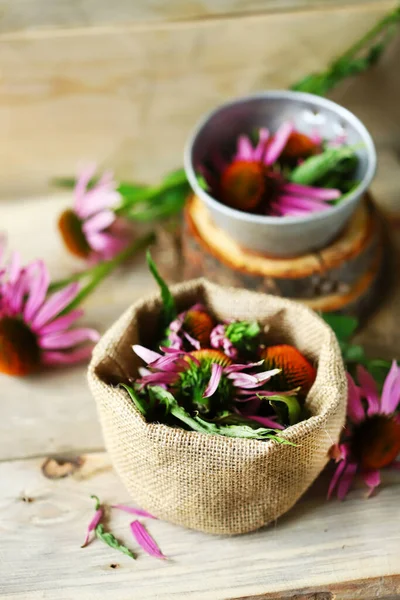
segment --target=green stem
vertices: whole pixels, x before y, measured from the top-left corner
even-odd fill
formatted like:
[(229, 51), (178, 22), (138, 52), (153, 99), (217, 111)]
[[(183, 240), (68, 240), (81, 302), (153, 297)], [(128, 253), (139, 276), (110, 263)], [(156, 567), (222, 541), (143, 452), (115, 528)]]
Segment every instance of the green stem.
[(400, 7), (398, 7), (390, 12), (377, 23), (360, 39), (352, 46), (342, 55), (341, 54), (340, 60), (352, 58), (370, 42), (381, 33), (385, 29), (387, 25), (394, 24), (400, 19)]
[[(400, 20), (400, 6), (399, 6), (386, 15), (377, 23), (360, 39), (330, 64), (326, 70), (319, 73), (310, 74), (293, 84), (289, 89), (313, 93), (319, 95), (324, 96), (346, 77), (352, 76), (362, 73), (375, 63), (390, 39), (392, 35), (388, 35), (380, 42), (374, 40), (382, 33), (391, 34), (390, 26), (398, 24)], [(361, 50), (365, 50), (365, 55), (362, 59), (358, 56)]]
[(62, 314), (66, 314), (80, 305), (83, 300), (100, 284), (102, 280), (110, 274), (115, 268), (137, 252), (147, 247), (155, 241), (155, 235), (153, 231), (144, 235), (136, 240), (124, 250), (110, 260), (99, 264), (83, 273), (81, 279), (84, 276), (90, 276), (91, 278), (89, 282), (82, 288), (74, 299), (64, 310)]

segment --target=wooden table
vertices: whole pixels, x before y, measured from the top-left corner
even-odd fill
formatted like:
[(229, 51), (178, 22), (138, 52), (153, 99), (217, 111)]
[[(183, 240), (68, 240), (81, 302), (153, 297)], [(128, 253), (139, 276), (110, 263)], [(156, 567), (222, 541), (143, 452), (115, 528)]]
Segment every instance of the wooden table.
[[(85, 549), (80, 549), (88, 522), (94, 510), (90, 494), (96, 494), (106, 503), (130, 501), (103, 450), (103, 444), (94, 404), (85, 382), (85, 367), (77, 367), (24, 379), (1, 377), (0, 428), (0, 594), (1, 600), (69, 600), (73, 599), (132, 600), (189, 598), (217, 600), (239, 598), (345, 600), (400, 597), (400, 472), (385, 471), (381, 488), (375, 497), (365, 500), (365, 488), (354, 489), (344, 503), (325, 501), (328, 477), (323, 475), (295, 508), (273, 525), (252, 534), (234, 537), (212, 536), (187, 530), (159, 521), (150, 521), (149, 529), (170, 561), (158, 561), (141, 553), (136, 562), (97, 541)], [(0, 203), (0, 227), (9, 233), (10, 247), (22, 249), (25, 260), (45, 256), (54, 277), (62, 277), (78, 266), (65, 253), (57, 236), (55, 221), (61, 207), (69, 202), (67, 194), (35, 200)], [(141, 259), (102, 285), (86, 304), (86, 322), (104, 331), (126, 306), (153, 287)], [(400, 289), (396, 289), (359, 337), (374, 355), (391, 357), (399, 354)], [(135, 547), (129, 532), (129, 514), (111, 515), (109, 526), (126, 544)], [(43, 473), (43, 463), (53, 455), (65, 464), (57, 470), (69, 476), (51, 480)], [(400, 235), (394, 232), (395, 243), (400, 247)]]

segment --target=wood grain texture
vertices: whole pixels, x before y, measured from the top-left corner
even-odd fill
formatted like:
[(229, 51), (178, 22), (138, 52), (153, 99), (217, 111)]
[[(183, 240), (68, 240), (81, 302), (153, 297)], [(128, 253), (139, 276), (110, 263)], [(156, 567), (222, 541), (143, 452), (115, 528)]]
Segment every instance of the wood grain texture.
[(323, 250), (289, 259), (271, 257), (245, 250), (213, 222), (205, 205), (197, 197), (191, 197), (186, 205), (182, 235), (182, 250), (175, 253), (176, 261), (166, 272), (167, 280), (174, 271), (182, 273), (182, 280), (204, 276), (219, 284), (251, 289), (297, 300), (317, 311), (326, 312), (334, 311), (355, 316), (361, 320), (370, 314), (382, 299), (381, 284), (386, 271), (387, 245), (381, 219), (371, 203), (365, 202), (354, 214), (349, 224), (339, 237)]
[[(320, 11), (304, 11), (175, 23), (162, 23), (149, 26), (113, 26), (37, 32), (6, 33), (0, 36), (0, 125), (2, 132), (0, 147), (0, 197), (19, 197), (44, 193), (52, 176), (73, 174), (82, 161), (95, 160), (102, 166), (114, 168), (119, 178), (154, 181), (163, 173), (182, 164), (183, 147), (190, 130), (201, 115), (229, 98), (265, 89), (286, 87), (302, 76), (325, 67), (329, 61), (371, 27), (395, 2), (391, 0), (381, 0), (377, 3)], [(392, 76), (399, 59), (400, 45), (395, 42), (379, 67), (365, 77), (345, 84), (334, 97), (363, 117), (379, 144), (396, 161), (396, 146), (399, 134), (400, 79)]]
[(331, 8), (335, 6), (347, 6), (376, 4), (377, 0), (170, 0), (166, 2), (162, 0), (119, 0), (113, 3), (102, 0), (77, 0), (73, 3), (69, 0), (0, 0), (0, 32), (32, 30), (51, 28), (82, 27), (93, 27), (101, 25), (117, 25), (165, 22), (194, 19), (202, 19), (229, 16), (240, 16), (257, 13), (321, 8)]
[[(385, 471), (382, 488), (375, 497), (365, 500), (365, 488), (354, 489), (344, 503), (325, 500), (327, 477), (320, 479), (297, 506), (273, 526), (248, 535), (231, 537), (211, 536), (180, 528), (161, 521), (147, 521), (149, 530), (170, 561), (158, 561), (139, 551), (136, 562), (96, 541), (86, 549), (80, 549), (87, 524), (93, 513), (93, 503), (88, 496), (95, 493), (106, 503), (130, 501), (112, 468), (106, 454), (82, 455), (82, 466), (70, 476), (57, 480), (44, 478), (41, 468), (44, 458), (0, 463), (0, 480), (8, 482), (0, 490), (0, 529), (2, 542), (0, 548), (0, 595), (3, 600), (71, 600), (77, 598), (88, 600), (129, 600), (133, 597), (148, 600), (191, 598), (198, 600), (224, 600), (249, 596), (272, 599), (296, 597), (295, 590), (332, 591), (333, 596), (296, 596), (302, 598), (346, 600), (369, 597), (342, 593), (343, 582), (352, 582), (354, 590), (364, 589), (366, 578), (380, 578), (379, 597), (384, 598), (400, 588), (395, 576), (400, 572), (400, 529), (396, 525), (400, 518), (400, 472)], [(112, 511), (109, 527), (129, 547), (138, 550), (129, 531), (130, 516)]]

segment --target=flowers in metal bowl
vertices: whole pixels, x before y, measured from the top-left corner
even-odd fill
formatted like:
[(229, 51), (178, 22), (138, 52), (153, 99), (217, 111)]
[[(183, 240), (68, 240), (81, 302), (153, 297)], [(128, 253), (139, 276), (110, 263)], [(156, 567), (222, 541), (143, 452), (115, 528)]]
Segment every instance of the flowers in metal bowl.
[(134, 344), (133, 350), (143, 361), (138, 377), (128, 385), (124, 385), (136, 407), (147, 420), (161, 422), (177, 427), (210, 434), (253, 439), (272, 439), (278, 442), (287, 443), (279, 434), (280, 430), (307, 418), (304, 400), (316, 377), (316, 370), (313, 364), (294, 347), (286, 344), (269, 345), (267, 332), (255, 321), (240, 321), (220, 322), (203, 304), (197, 304), (178, 314), (172, 294), (160, 276), (149, 254), (149, 265), (161, 288), (163, 301), (163, 320), (159, 332), (159, 338), (152, 348)]
[(358, 160), (355, 149), (345, 144), (345, 137), (339, 136), (333, 140), (324, 140), (316, 133), (310, 136), (296, 129), (291, 121), (284, 121), (273, 135), (267, 128), (262, 128), (251, 136), (241, 135), (237, 138), (236, 148), (227, 159), (215, 153), (207, 164), (199, 166), (203, 186), (210, 190), (214, 197), (231, 208), (256, 214), (282, 217), (287, 216), (302, 216), (308, 213), (328, 210), (333, 204), (339, 202), (357, 185), (356, 174)]

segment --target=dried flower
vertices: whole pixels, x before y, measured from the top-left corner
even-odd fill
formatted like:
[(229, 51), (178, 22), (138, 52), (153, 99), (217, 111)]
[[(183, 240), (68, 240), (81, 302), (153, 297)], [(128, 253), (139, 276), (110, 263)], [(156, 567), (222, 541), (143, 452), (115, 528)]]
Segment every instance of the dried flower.
[(79, 283), (71, 283), (59, 291), (49, 295), (50, 276), (43, 261), (35, 261), (25, 267), (21, 267), (21, 260), (18, 253), (14, 253), (3, 273), (0, 283), (0, 371), (10, 375), (25, 375), (37, 370), (42, 365), (70, 364), (85, 360), (91, 355), (92, 345), (85, 342), (96, 342), (99, 338), (97, 331), (87, 328), (70, 328), (83, 313), (83, 310), (68, 310), (69, 306), (77, 296), (79, 291)]
[(210, 343), (210, 336), (214, 323), (212, 318), (207, 312), (205, 308), (202, 304), (196, 304), (189, 309), (179, 314), (170, 324), (167, 331), (168, 344), (171, 348), (182, 349), (186, 346), (191, 349), (193, 348), (198, 349), (202, 347), (208, 347)]
[(121, 202), (121, 197), (116, 189), (116, 185), (111, 174), (106, 172), (96, 183), (90, 185), (95, 173), (95, 166), (90, 166), (81, 173), (75, 186), (74, 193), (75, 197), (73, 209), (69, 209), (63, 212), (59, 219), (58, 226), (64, 242), (68, 250), (77, 257), (88, 260), (93, 263), (103, 260), (109, 260), (124, 249), (129, 242), (129, 237), (123, 229), (121, 220), (117, 218), (115, 210)]
[(210, 406), (215, 405), (214, 410), (225, 406), (227, 402), (235, 398), (239, 400), (247, 395), (248, 391), (260, 388), (275, 375), (280, 372), (279, 368), (258, 372), (254, 369), (263, 363), (235, 364), (223, 352), (213, 349), (205, 349), (197, 350), (187, 353), (183, 351), (166, 349), (170, 351), (162, 355), (135, 344), (133, 348), (136, 354), (146, 362), (148, 370), (137, 383), (142, 386), (150, 385), (165, 386), (183, 399), (183, 403), (190, 402), (199, 412), (210, 412)]
[[(329, 168), (334, 168), (342, 155), (338, 154), (337, 161), (333, 161), (331, 152), (326, 160), (320, 144), (318, 145), (306, 136), (295, 130), (291, 122), (284, 122), (272, 138), (266, 128), (260, 129), (258, 143), (253, 147), (251, 140), (244, 134), (238, 138), (236, 153), (229, 163), (219, 158), (211, 169), (201, 168), (210, 187), (216, 197), (229, 206), (239, 210), (260, 212), (274, 216), (300, 216), (306, 213), (326, 210), (330, 208), (330, 201), (338, 199), (342, 193), (339, 189), (314, 187), (301, 181), (297, 181), (297, 177), (304, 177), (304, 171), (308, 174), (311, 170), (308, 166), (309, 157), (316, 153), (322, 153), (318, 165), (323, 175), (325, 166), (329, 162)], [(289, 174), (284, 171), (280, 162), (288, 159), (284, 149), (288, 148), (289, 158), (299, 150), (301, 145), (306, 146), (304, 154), (298, 158), (307, 159), (298, 175), (299, 167)]]
[(348, 383), (349, 387), (348, 398), (347, 426), (343, 442), (334, 449), (338, 465), (328, 490), (328, 498), (337, 488), (337, 497), (343, 501), (349, 490), (355, 476), (358, 471), (369, 489), (369, 496), (380, 483), (380, 469), (387, 467), (400, 468), (400, 464), (395, 461), (400, 451), (400, 419), (396, 411), (399, 407), (400, 401), (400, 368), (394, 360), (392, 366), (385, 380), (381, 396), (371, 375), (360, 365), (357, 370), (357, 375), (360, 386), (356, 385), (352, 377), (348, 374)]
[(316, 376), (316, 369), (304, 356), (298, 349), (290, 345), (284, 344), (267, 347), (261, 350), (260, 356), (265, 360), (266, 367), (271, 368), (278, 368), (282, 371), (274, 381), (276, 389), (284, 391), (300, 387), (303, 394), (307, 394), (315, 380)]

